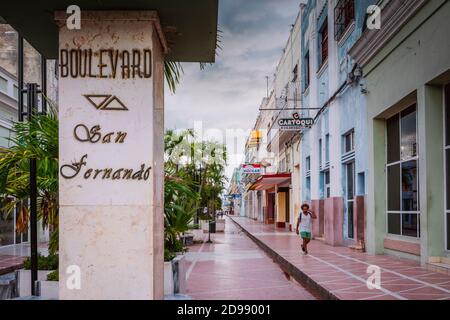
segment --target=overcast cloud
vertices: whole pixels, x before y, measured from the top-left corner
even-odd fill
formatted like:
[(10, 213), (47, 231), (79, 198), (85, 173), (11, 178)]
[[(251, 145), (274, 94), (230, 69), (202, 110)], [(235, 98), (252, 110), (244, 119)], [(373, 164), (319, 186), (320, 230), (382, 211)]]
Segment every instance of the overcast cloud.
[[(166, 129), (178, 129), (193, 128), (196, 121), (202, 121), (203, 131), (213, 128), (221, 130), (225, 138), (225, 129), (234, 129), (249, 130), (253, 127), (261, 100), (266, 96), (266, 76), (273, 78), (273, 74), (298, 12), (300, 0), (221, 0), (219, 6), (219, 27), (223, 31), (222, 44), (222, 49), (216, 59), (216, 63), (201, 71), (198, 64), (183, 64), (184, 72), (176, 93), (172, 94), (166, 89), (166, 102), (165, 123)], [(233, 167), (237, 165), (237, 159), (232, 157), (227, 172), (227, 176), (231, 175)], [(236, 151), (242, 154), (245, 141), (235, 147)]]

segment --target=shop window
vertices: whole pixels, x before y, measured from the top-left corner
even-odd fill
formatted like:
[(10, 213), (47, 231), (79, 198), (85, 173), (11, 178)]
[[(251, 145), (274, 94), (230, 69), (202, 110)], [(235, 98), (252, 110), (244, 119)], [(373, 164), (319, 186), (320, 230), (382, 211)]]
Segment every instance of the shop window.
[(387, 162), (390, 163), (396, 162), (400, 160), (400, 142), (399, 119), (399, 114), (398, 114), (387, 120)]
[(335, 22), (334, 20), (335, 26), (335, 40), (337, 41), (341, 40), (342, 37), (347, 29), (352, 23), (355, 19), (355, 0), (339, 0), (334, 10)]
[(15, 233), (14, 224), (14, 215), (12, 214), (7, 215), (6, 211), (1, 211), (0, 214), (0, 247), (2, 246), (14, 244)]
[(320, 60), (320, 66), (319, 68), (323, 66), (323, 64), (327, 61), (328, 55), (328, 23), (326, 19), (319, 31), (319, 43), (320, 47), (319, 49), (320, 57), (319, 62)]
[(387, 120), (387, 171), (387, 233), (412, 237), (420, 237), (419, 230), (420, 226), (418, 176), (417, 137), (417, 117), (416, 106), (414, 105)]
[(416, 123), (416, 108), (412, 107), (402, 112), (401, 117), (401, 124), (400, 122), (401, 130), (401, 144), (400, 148), (401, 160), (406, 160), (415, 157), (417, 154), (417, 143), (416, 130), (417, 132)]

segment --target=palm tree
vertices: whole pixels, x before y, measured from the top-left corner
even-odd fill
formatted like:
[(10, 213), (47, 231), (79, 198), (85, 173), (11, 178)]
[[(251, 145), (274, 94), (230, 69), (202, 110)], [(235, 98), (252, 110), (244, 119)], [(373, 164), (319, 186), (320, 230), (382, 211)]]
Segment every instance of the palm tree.
[(209, 217), (213, 216), (216, 207), (221, 207), (220, 196), (225, 187), (224, 169), (226, 164), (226, 152), (224, 146), (215, 142), (207, 141), (196, 141), (193, 130), (186, 130), (177, 134), (169, 129), (165, 134), (165, 236), (166, 249), (170, 251), (179, 251), (182, 246), (180, 242), (180, 237), (189, 227), (192, 222), (196, 212), (205, 207), (208, 208)]
[(30, 196), (29, 181), (30, 159), (37, 159), (37, 189), (38, 217), (42, 222), (44, 228), (50, 228), (52, 239), (49, 246), (51, 253), (57, 251), (57, 245), (54, 241), (57, 234), (58, 222), (58, 124), (55, 108), (51, 108), (49, 115), (37, 115), (27, 122), (16, 122), (12, 128), (13, 137), (9, 139), (14, 143), (12, 147), (3, 151), (0, 157), (0, 192), (3, 209), (10, 215), (17, 208), (19, 214), (15, 229), (19, 233), (25, 232), (28, 228), (28, 219), (29, 215), (27, 203)]

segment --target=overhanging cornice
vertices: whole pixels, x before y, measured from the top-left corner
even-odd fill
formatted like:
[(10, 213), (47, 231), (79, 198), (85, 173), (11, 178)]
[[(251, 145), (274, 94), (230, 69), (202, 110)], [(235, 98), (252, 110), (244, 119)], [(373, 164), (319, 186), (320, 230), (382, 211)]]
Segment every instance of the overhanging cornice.
[(366, 29), (363, 34), (349, 51), (350, 56), (355, 60), (358, 65), (364, 68), (385, 46), (398, 32), (427, 2), (427, 0), (385, 0), (380, 2), (381, 12), (381, 30), (372, 30)]

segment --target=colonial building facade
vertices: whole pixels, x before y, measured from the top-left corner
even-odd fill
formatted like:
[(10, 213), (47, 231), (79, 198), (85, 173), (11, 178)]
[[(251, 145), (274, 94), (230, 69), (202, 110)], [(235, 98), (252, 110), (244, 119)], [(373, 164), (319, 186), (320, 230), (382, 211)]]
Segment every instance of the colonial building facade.
[[(300, 7), (300, 11), (275, 74), (274, 89), (263, 105), (255, 130), (267, 128), (267, 151), (272, 154), (269, 168), (246, 189), (264, 191), (262, 205), (252, 197), (252, 208), (247, 215), (280, 228), (293, 229), (301, 203), (308, 202), (319, 217), (313, 226), (314, 237), (334, 246), (348, 246), (374, 253), (383, 253), (419, 260), (423, 264), (435, 269), (450, 263), (450, 42), (442, 39), (448, 39), (450, 3), (444, 0), (429, 1), (361, 0), (311, 0)], [(313, 124), (296, 131), (286, 131), (279, 127), (279, 118), (292, 118), (296, 114), (302, 119), (314, 119)], [(370, 16), (376, 11), (369, 10), (375, 4), (381, 15)], [(379, 19), (380, 25), (373, 25), (373, 19)], [(246, 160), (258, 161), (257, 157)], [(263, 211), (256, 214), (252, 210)]]

